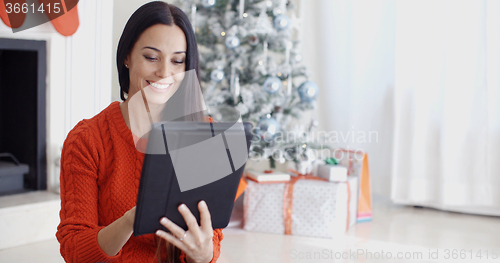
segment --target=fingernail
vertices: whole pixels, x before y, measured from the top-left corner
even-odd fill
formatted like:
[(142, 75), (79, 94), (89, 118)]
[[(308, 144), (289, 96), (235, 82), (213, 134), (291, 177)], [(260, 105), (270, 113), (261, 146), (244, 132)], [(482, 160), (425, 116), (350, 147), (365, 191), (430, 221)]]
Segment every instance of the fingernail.
[(179, 208), (182, 210), (185, 210), (187, 208), (185, 204), (181, 204)]
[(160, 233), (160, 230), (157, 230), (156, 233), (156, 235), (160, 235), (161, 231)]
[(201, 205), (206, 207), (207, 205), (205, 201), (204, 200), (200, 201), (200, 203)]
[(162, 223), (167, 223), (167, 221), (168, 223), (167, 218), (163, 217), (160, 221)]

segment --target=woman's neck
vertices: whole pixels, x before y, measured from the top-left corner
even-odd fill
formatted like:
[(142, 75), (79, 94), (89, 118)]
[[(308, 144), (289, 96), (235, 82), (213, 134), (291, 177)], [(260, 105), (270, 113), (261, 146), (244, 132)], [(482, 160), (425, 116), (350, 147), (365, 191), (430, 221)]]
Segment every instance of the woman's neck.
[[(119, 104), (120, 110), (127, 126), (130, 130), (135, 131), (131, 127), (130, 114), (129, 110), (132, 108), (132, 110), (136, 110), (134, 116), (141, 116), (146, 117), (147, 115), (148, 120), (144, 119), (139, 123), (149, 122), (148, 128), (152, 123), (149, 121), (157, 122), (161, 121), (161, 114), (166, 104), (156, 104), (148, 103), (148, 107), (143, 106), (145, 105), (138, 106), (141, 108), (134, 107), (129, 107), (129, 98)], [(134, 121), (134, 125), (136, 125), (140, 122)], [(149, 112), (147, 112), (147, 108), (148, 108), (149, 108)], [(139, 127), (134, 127), (137, 128)]]

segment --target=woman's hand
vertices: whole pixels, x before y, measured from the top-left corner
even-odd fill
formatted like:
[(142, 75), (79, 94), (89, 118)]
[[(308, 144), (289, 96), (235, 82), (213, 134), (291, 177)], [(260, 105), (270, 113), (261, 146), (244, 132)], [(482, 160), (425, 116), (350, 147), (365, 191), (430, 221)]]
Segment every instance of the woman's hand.
[(160, 223), (168, 229), (171, 233), (171, 234), (161, 230), (157, 230), (156, 234), (185, 252), (188, 262), (207, 263), (211, 261), (213, 257), (213, 232), (210, 214), (206, 202), (200, 201), (198, 204), (198, 208), (200, 212), (200, 220), (201, 226), (199, 226), (196, 219), (187, 206), (183, 204), (177, 208), (183, 217), (188, 227), (188, 231), (186, 231), (165, 217), (160, 220)]

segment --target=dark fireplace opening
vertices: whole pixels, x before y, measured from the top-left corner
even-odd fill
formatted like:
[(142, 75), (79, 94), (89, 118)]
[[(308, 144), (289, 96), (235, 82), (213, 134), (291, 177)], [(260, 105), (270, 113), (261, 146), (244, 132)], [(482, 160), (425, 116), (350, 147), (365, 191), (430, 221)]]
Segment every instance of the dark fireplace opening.
[[(0, 153), (12, 153), (20, 163), (29, 165), (29, 172), (23, 176), (22, 189), (13, 185), (12, 189), (3, 189), (12, 182), (4, 178), (4, 186), (0, 195), (47, 189), (46, 138), (46, 41), (41, 41), (0, 38)], [(4, 163), (10, 160), (3, 158)]]

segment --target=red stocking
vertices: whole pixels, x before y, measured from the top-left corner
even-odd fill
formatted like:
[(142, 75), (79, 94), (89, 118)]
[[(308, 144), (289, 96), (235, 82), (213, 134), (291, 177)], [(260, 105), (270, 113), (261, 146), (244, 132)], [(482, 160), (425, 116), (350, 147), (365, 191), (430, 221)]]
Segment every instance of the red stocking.
[[(0, 0), (0, 17), (2, 20), (8, 27), (13, 28), (19, 28), (24, 22), (26, 15), (25, 13), (21, 12), (15, 13), (13, 12), (14, 8), (14, 4), (19, 4), (21, 7), (25, 2), (25, 0)], [(8, 7), (13, 11), (9, 15), (7, 12), (6, 3), (10, 3), (12, 5)]]
[[(61, 1), (62, 5), (61, 10), (65, 12), (64, 15), (58, 15), (54, 13), (46, 13), (52, 23), (54, 27), (61, 35), (66, 36), (70, 36), (75, 33), (79, 26), (79, 20), (77, 6), (78, 0), (67, 0)], [(58, 3), (58, 0), (38, 0), (39, 2), (45, 4), (43, 5)]]

